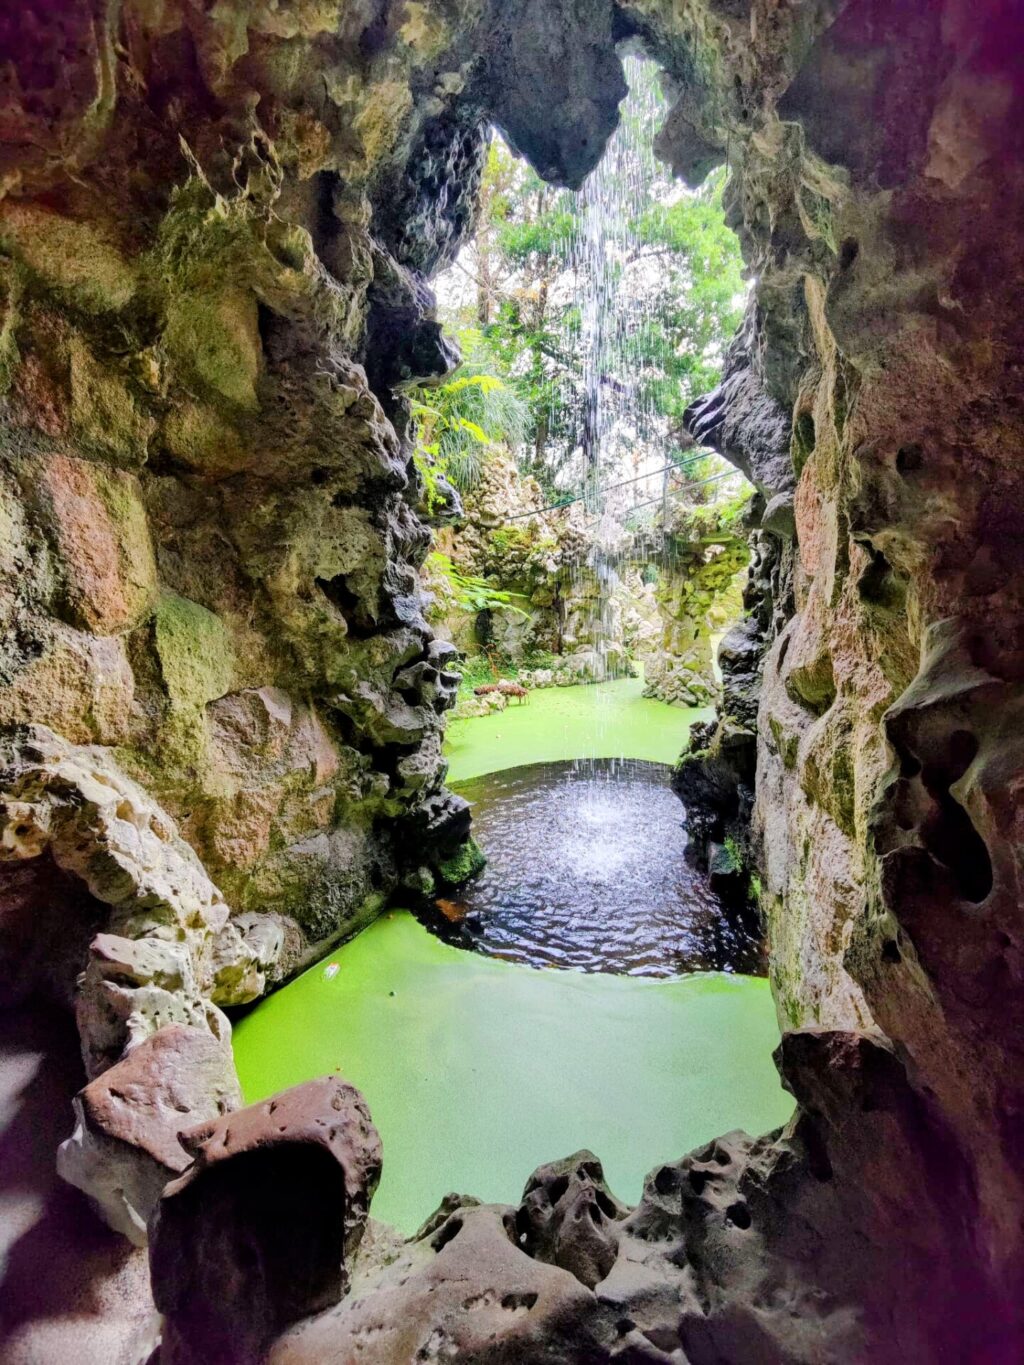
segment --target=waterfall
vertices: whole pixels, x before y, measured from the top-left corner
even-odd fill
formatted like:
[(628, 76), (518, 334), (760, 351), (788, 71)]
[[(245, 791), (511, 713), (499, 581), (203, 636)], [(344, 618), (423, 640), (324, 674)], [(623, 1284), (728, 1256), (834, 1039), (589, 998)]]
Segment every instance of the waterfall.
[(622, 107), (620, 122), (601, 160), (579, 193), (578, 230), (572, 253), (581, 324), (581, 350), (584, 396), (579, 476), (592, 537), (587, 564), (577, 569), (577, 596), (585, 588), (580, 580), (589, 574), (597, 592), (583, 598), (593, 606), (589, 631), (600, 660), (598, 675), (610, 679), (624, 675), (624, 657), (616, 651), (617, 609), (612, 595), (619, 584), (630, 508), (647, 497), (648, 480), (625, 482), (665, 460), (644, 436), (651, 421), (640, 382), (638, 337), (645, 320), (644, 302), (631, 270), (640, 257), (639, 219), (647, 205), (654, 166), (649, 133), (666, 108), (650, 66), (634, 57), (625, 63), (629, 94)]

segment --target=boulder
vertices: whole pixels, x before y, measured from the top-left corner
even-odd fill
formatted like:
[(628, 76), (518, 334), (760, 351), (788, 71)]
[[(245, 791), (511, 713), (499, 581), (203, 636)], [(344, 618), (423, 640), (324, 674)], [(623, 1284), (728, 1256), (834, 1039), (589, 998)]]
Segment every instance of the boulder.
[(587, 1323), (597, 1306), (593, 1294), (568, 1271), (536, 1261), (517, 1246), (515, 1214), (508, 1206), (459, 1207), (396, 1260), (363, 1298), (351, 1300), (285, 1334), (268, 1354), (268, 1365), (337, 1365), (356, 1360), (362, 1365), (396, 1365), (421, 1361), (490, 1361), (498, 1365), (553, 1365), (606, 1359)]
[(264, 993), (268, 978), (274, 974), (286, 948), (286, 925), (281, 915), (244, 913), (231, 918), (213, 941), (209, 967), (212, 979), (210, 995), (215, 1004), (225, 1006), (241, 1005), (256, 999)]
[(150, 1255), (154, 1300), (166, 1319), (161, 1358), (163, 1365), (246, 1365), (260, 1358), (267, 1342), (295, 1320), (338, 1303), (348, 1284), (346, 1265), (359, 1245), (381, 1169), (381, 1143), (364, 1100), (354, 1088), (334, 1076), (308, 1082), (261, 1103), (193, 1128), (182, 1139), (195, 1161), (163, 1193), (150, 1224)]
[(566, 1269), (590, 1289), (606, 1277), (615, 1262), (618, 1248), (618, 1224), (629, 1211), (616, 1200), (605, 1181), (601, 1163), (593, 1153), (583, 1150), (565, 1159), (538, 1168), (527, 1183), (517, 1215), (516, 1224), (522, 1247), (539, 1260)]
[(240, 1107), (242, 1098), (229, 1049), (204, 1030), (173, 1023), (150, 1036), (80, 1091), (74, 1102), (75, 1126), (73, 1134), (60, 1147), (57, 1160), (59, 1175), (89, 1196), (106, 1222), (137, 1245), (145, 1245), (147, 1221), (166, 1183), (185, 1170), (193, 1158), (180, 1141), (181, 1132)]

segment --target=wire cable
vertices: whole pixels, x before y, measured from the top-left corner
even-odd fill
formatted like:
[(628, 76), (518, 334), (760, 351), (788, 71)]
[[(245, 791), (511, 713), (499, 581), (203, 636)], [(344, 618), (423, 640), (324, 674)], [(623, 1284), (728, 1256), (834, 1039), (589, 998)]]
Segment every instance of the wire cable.
[[(732, 477), (742, 477), (741, 471), (733, 469), (689, 484), (683, 488), (668, 491), (663, 495), (649, 501), (637, 504), (624, 510), (626, 515), (635, 510), (661, 503), (665, 497), (672, 497), (687, 493), (694, 488), (704, 486)], [(588, 495), (584, 494), (562, 503), (552, 504), (546, 507), (507, 518), (504, 524), (532, 516), (540, 516), (547, 512), (567, 508), (583, 500)], [(668, 469), (681, 469), (684, 465), (672, 465), (668, 467), (596, 491), (603, 494), (664, 472)]]
[[(594, 490), (594, 496), (605, 494), (669, 471), (682, 470), (690, 467), (708, 458), (709, 453), (705, 452), (678, 463), (671, 463), (660, 468), (618, 483)], [(506, 523), (534, 516), (538, 516), (550, 511), (569, 507), (586, 499), (592, 494), (582, 493), (564, 501), (551, 504), (537, 510), (517, 514), (506, 519)]]

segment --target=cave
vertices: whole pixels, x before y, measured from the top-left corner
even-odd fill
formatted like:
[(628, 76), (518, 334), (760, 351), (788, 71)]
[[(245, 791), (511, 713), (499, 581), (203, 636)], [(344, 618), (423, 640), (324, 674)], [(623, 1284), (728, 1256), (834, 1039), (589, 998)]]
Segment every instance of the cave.
[[(0, 940), (2, 1023), (0, 1363), (231, 1365), (317, 1361), (720, 1365), (954, 1361), (1006, 1365), (1024, 1358), (1024, 990), (1021, 954), (1022, 530), (1024, 199), (1024, 14), (1008, 0), (285, 0), (250, 5), (28, 0), (0, 15)], [(412, 1238), (372, 1217), (383, 1157), (371, 1105), (336, 1073), (245, 1105), (230, 1044), (248, 1009), (424, 887), (457, 885), (476, 864), (469, 804), (449, 788), (441, 739), (459, 691), (457, 650), (426, 619), (421, 576), (432, 532), (459, 500), (416, 462), (413, 387), (443, 381), (459, 358), (437, 315), (434, 285), (474, 228), (491, 126), (547, 185), (579, 189), (596, 168), (621, 116), (627, 58), (656, 65), (670, 105), (655, 150), (687, 186), (726, 166), (725, 208), (752, 285), (717, 385), (686, 407), (684, 427), (757, 490), (734, 569), (749, 564), (743, 627), (723, 642), (718, 715), (695, 730), (675, 772), (698, 869), (737, 846), (756, 882), (780, 1041), (774, 1058), (794, 1116), (766, 1134), (731, 1131), (663, 1159), (627, 1206), (593, 1151), (549, 1152), (510, 1205), (453, 1192)]]

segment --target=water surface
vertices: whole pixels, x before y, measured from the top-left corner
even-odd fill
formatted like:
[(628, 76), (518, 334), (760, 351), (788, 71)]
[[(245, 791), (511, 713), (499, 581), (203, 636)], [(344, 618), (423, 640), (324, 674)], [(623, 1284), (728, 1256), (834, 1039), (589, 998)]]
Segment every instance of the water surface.
[(672, 763), (686, 746), (692, 723), (714, 716), (711, 709), (680, 708), (644, 697), (642, 676), (597, 684), (534, 690), (526, 703), (511, 702), (506, 710), (484, 717), (449, 720), (444, 749), (450, 765), (449, 784), (458, 784), (493, 771), (532, 763), (585, 758), (625, 757)]
[(474, 834), (489, 859), (487, 869), (453, 896), (441, 899), (431, 925), (449, 941), (526, 965), (663, 977), (698, 971), (722, 971), (757, 975), (763, 971), (762, 939), (755, 917), (727, 911), (709, 885), (706, 875), (687, 865), (683, 807), (669, 785), (670, 766), (636, 760), (585, 760), (529, 765), (480, 777), (457, 788), (472, 804)]
[(254, 1102), (304, 1080), (337, 1070), (363, 1091), (383, 1139), (385, 1170), (372, 1213), (410, 1234), (451, 1189), (491, 1200), (515, 1202), (534, 1167), (587, 1146), (598, 1152), (617, 1195), (635, 1203), (647, 1171), (737, 1126), (759, 1134), (784, 1122), (793, 1109), (770, 1060), (780, 1035), (767, 981), (712, 973), (666, 980), (532, 969), (461, 951), (439, 941), (406, 912), (392, 912), (253, 1010), (234, 1030), (235, 1057), (247, 1102)]

